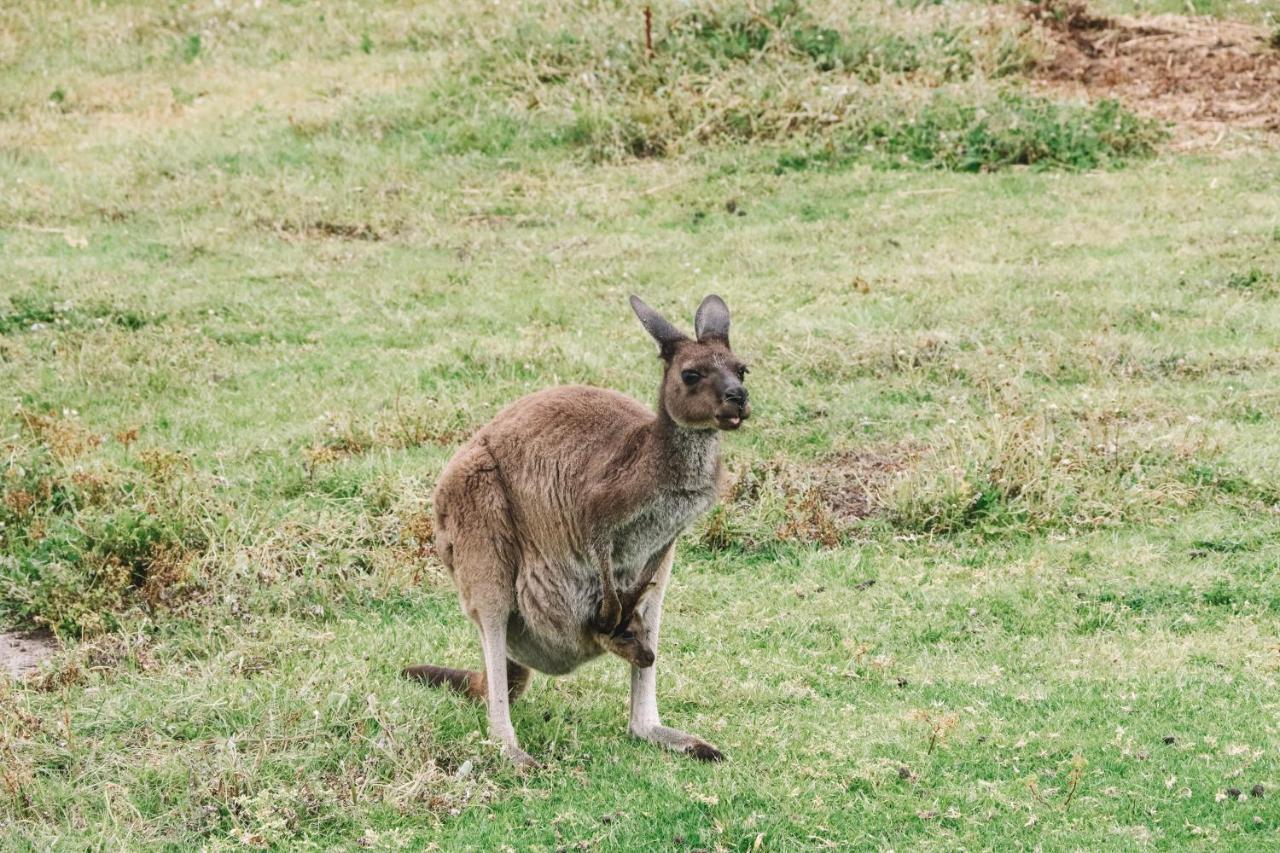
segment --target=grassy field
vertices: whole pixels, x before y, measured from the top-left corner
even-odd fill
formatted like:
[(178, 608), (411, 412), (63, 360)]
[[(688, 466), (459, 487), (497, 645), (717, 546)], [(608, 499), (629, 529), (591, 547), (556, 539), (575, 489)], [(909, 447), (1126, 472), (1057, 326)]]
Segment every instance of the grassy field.
[[(639, 5), (549, 1), (516, 8), (495, 4), (59, 3), (18, 0), (0, 12), (0, 627), (53, 629), (66, 648), (23, 681), (0, 680), (0, 848), (641, 849), (1273, 848), (1280, 840), (1280, 387), (1280, 157), (1271, 139), (1227, 130), (1215, 146), (1179, 146), (1179, 132), (1116, 104), (1081, 104), (1032, 84), (1047, 39), (1010, 5), (971, 3), (654, 4), (654, 56), (646, 55)], [(478, 641), (430, 547), (429, 489), (457, 443), (509, 401), (548, 384), (586, 382), (653, 398), (659, 365), (625, 298), (632, 291), (686, 325), (703, 294), (719, 292), (735, 312), (734, 345), (752, 364), (753, 421), (724, 441), (733, 486), (722, 507), (687, 535), (678, 552), (658, 666), (663, 717), (718, 744), (729, 761), (707, 767), (626, 737), (626, 667), (605, 658), (563, 679), (538, 678), (512, 712), (517, 733), (542, 768), (517, 776), (484, 738), (484, 709), (397, 677), (408, 662), (479, 664)], [(1194, 1), (1190, 9), (1275, 28), (1262, 3)], [(1188, 3), (1116, 1), (1102, 12), (1188, 12)]]

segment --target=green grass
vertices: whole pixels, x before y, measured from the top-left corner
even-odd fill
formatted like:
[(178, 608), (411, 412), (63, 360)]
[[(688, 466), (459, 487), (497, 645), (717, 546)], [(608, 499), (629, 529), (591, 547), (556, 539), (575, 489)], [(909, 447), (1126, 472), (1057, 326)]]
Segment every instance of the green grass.
[[(1181, 154), (1124, 107), (1063, 102), (1029, 91), (1021, 59), (1037, 48), (1002, 7), (875, 2), (855, 18), (828, 2), (762, 8), (767, 29), (740, 4), (655, 4), (656, 58), (646, 61), (633, 8), (555, 2), (519, 10), (472, 3), (446, 13), (395, 5), (11, 5), (0, 13), (0, 625), (53, 626), (69, 648), (24, 683), (0, 682), (0, 810), (4, 849), (188, 847), (693, 848), (1271, 848), (1279, 831), (1280, 452), (1275, 437), (1280, 330), (1280, 157), (1247, 139)], [(682, 322), (712, 290), (734, 309), (734, 344), (752, 364), (753, 421), (724, 443), (734, 486), (720, 509), (680, 544), (658, 668), (665, 721), (708, 737), (730, 760), (707, 767), (626, 738), (624, 666), (604, 659), (562, 679), (538, 678), (512, 714), (519, 737), (543, 768), (516, 776), (484, 739), (484, 710), (396, 676), (411, 661), (477, 665), (479, 645), (429, 544), (428, 493), (460, 440), (519, 395), (556, 383), (588, 382), (651, 399), (659, 365), (625, 298), (634, 291)]]

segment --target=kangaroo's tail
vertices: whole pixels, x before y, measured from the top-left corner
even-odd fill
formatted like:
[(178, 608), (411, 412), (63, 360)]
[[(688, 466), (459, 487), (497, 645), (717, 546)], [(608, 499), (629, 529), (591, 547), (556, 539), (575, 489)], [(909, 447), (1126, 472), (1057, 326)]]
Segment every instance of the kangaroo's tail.
[[(432, 686), (442, 686), (456, 691), (476, 701), (484, 701), (487, 692), (484, 672), (458, 669), (426, 664), (407, 667), (402, 671), (402, 676), (424, 682)], [(527, 687), (531, 677), (531, 670), (509, 659), (507, 663), (508, 689), (509, 698), (513, 700), (523, 693)]]

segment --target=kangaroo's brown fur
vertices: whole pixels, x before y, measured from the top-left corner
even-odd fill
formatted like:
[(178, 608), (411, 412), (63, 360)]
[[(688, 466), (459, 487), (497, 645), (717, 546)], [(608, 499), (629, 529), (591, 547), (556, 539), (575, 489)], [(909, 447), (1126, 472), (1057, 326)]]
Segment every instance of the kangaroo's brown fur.
[(463, 612), (479, 626), (485, 662), (484, 674), (427, 665), (409, 668), (405, 675), (453, 687), (488, 704), (491, 734), (517, 764), (533, 760), (519, 748), (509, 717), (509, 702), (527, 685), (530, 669), (561, 675), (608, 650), (632, 662), (631, 733), (707, 760), (719, 759), (719, 751), (697, 737), (660, 725), (656, 706), (654, 666), (662, 603), (677, 535), (715, 502), (721, 473), (718, 431), (735, 429), (751, 414), (743, 379), (747, 368), (729, 349), (729, 310), (717, 296), (708, 296), (695, 317), (696, 340), (689, 338), (634, 296), (632, 308), (659, 345), (664, 367), (656, 414), (620, 392), (581, 386), (561, 387), (538, 392), (509, 405), (461, 447), (443, 471), (434, 495), (436, 546), (457, 587)]

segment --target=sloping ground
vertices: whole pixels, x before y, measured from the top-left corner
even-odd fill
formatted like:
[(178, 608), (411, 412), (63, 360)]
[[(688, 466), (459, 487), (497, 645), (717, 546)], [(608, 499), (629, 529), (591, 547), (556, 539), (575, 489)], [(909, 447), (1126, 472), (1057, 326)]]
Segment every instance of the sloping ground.
[(1084, 4), (1040, 3), (1029, 8), (1028, 15), (1045, 29), (1055, 48), (1050, 58), (1039, 66), (1037, 76), (1051, 84), (1082, 87), (1090, 97), (1116, 97), (1134, 109), (1179, 125), (1196, 135), (1228, 129), (1280, 132), (1280, 50), (1272, 45), (1265, 30), (1239, 22), (1171, 15), (1137, 18), (1125, 16), (1109, 17), (1092, 14)]

